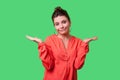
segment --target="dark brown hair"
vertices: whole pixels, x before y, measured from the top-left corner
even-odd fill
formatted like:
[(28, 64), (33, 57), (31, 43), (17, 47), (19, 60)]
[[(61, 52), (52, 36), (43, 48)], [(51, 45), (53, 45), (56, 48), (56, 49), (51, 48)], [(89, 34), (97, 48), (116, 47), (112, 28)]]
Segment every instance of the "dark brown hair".
[(60, 16), (66, 16), (69, 21), (70, 22), (71, 22), (70, 18), (66, 10), (62, 9), (59, 5), (58, 7), (56, 7), (52, 15), (52, 20), (54, 23), (54, 18)]

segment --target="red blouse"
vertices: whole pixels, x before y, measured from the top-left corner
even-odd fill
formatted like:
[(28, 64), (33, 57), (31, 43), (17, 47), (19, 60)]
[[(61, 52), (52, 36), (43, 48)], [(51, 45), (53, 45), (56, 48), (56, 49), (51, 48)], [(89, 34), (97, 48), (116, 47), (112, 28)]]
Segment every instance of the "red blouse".
[(82, 68), (83, 65), (85, 60), (86, 55), (88, 51), (88, 44), (85, 43), (80, 39), (73, 36), (69, 39), (68, 43), (67, 48), (65, 48), (63, 43), (62, 40), (55, 35), (50, 35), (52, 36), (47, 37), (46, 41), (42, 43), (39, 43), (38, 45), (38, 49), (40, 54), (40, 58), (42, 62), (44, 67), (45, 67), (44, 80), (77, 80), (77, 70), (81, 68)]

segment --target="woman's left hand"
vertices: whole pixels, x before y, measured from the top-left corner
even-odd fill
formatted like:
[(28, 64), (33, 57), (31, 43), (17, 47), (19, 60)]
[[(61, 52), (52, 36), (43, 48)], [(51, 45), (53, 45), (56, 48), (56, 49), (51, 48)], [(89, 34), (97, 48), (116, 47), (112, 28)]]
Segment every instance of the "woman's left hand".
[(99, 38), (95, 37), (91, 37), (93, 38), (88, 38), (84, 40), (83, 41), (83, 42), (88, 43), (91, 41), (97, 40)]

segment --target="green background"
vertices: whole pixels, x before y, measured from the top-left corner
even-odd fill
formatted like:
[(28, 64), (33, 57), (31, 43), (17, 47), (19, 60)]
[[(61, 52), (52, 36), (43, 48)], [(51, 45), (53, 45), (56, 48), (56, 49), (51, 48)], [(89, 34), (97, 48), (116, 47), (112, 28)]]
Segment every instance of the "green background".
[(53, 24), (51, 20), (51, 16), (53, 11), (56, 6), (60, 6), (68, 11), (69, 14), (71, 18), (72, 23), (71, 28), (71, 34), (72, 34), (79, 38), (84, 39), (89, 37), (98, 36), (98, 40), (90, 43), (90, 50), (88, 55), (87, 56), (84, 67), (80, 70), (78, 72), (78, 80), (120, 80), (120, 47), (119, 48), (120, 42), (120, 28), (119, 30), (120, 24), (120, 1), (118, 0), (0, 0), (0, 80), (42, 80), (43, 78), (44, 69), (40, 60), (37, 48), (37, 44), (26, 39), (24, 35), (28, 35), (35, 36), (44, 40), (47, 36), (52, 34), (56, 32), (55, 31)]

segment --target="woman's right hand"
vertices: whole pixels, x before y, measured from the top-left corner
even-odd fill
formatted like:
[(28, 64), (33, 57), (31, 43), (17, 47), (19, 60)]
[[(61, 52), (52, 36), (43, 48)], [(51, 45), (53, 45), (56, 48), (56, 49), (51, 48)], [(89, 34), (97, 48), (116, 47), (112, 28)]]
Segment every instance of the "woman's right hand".
[(37, 43), (42, 43), (42, 40), (36, 37), (33, 37), (26, 35), (26, 38)]

